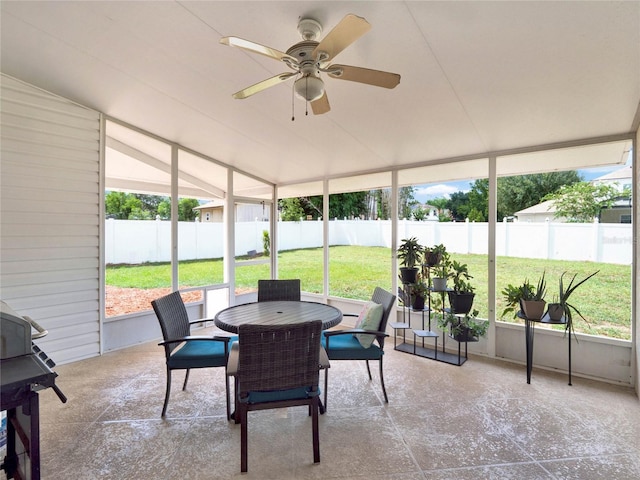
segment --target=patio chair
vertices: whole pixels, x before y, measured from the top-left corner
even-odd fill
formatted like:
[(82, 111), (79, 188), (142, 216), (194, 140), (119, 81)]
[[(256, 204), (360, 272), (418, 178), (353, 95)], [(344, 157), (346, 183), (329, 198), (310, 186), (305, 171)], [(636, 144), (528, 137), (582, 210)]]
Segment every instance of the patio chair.
[[(371, 298), (359, 316), (359, 320), (354, 329), (328, 330), (323, 332), (322, 342), (329, 360), (365, 360), (369, 377), (372, 381), (369, 360), (378, 360), (380, 381), (385, 402), (389, 403), (384, 382), (383, 369), (384, 339), (389, 336), (386, 332), (387, 321), (393, 308), (396, 296), (377, 286)], [(325, 369), (324, 402), (324, 408), (327, 409), (328, 376), (328, 369)], [(358, 315), (346, 313), (342, 316), (358, 316)]]
[[(226, 367), (230, 342), (236, 340), (237, 336), (191, 336), (190, 325), (196, 323), (202, 323), (202, 319), (190, 322), (188, 316), (185, 305), (179, 292), (175, 292), (152, 301), (151, 303), (159, 321), (164, 341), (158, 344), (165, 349), (167, 378), (165, 398), (161, 416), (165, 417), (170, 395), (172, 370), (186, 370), (185, 378), (182, 390), (186, 390), (189, 374), (191, 368)], [(226, 410), (228, 420), (230, 417), (229, 388), (228, 376), (225, 374)]]
[(301, 294), (300, 279), (270, 279), (268, 280), (258, 280), (258, 302), (267, 301), (301, 301)]
[(237, 410), (235, 414), (236, 422), (241, 423), (241, 472), (247, 472), (248, 464), (248, 412), (250, 411), (298, 406), (308, 406), (312, 422), (313, 463), (318, 463), (320, 459), (318, 418), (320, 401), (319, 378), (322, 322), (317, 320), (286, 325), (266, 325), (244, 324), (239, 327), (239, 348), (234, 348), (229, 360), (228, 375), (235, 376)]

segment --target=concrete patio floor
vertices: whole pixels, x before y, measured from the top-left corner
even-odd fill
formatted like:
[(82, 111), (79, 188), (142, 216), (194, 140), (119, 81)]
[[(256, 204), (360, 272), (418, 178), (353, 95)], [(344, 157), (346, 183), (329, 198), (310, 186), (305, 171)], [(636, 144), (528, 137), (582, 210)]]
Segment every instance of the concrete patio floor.
[(395, 351), (391, 343), (386, 349), (384, 370), (390, 404), (384, 404), (375, 364), (373, 381), (368, 380), (364, 362), (333, 361), (330, 373), (328, 412), (320, 418), (321, 463), (313, 465), (310, 420), (304, 407), (249, 413), (249, 473), (240, 475), (240, 426), (226, 420), (223, 369), (192, 370), (187, 391), (181, 391), (183, 373), (176, 372), (166, 419), (160, 419), (165, 381), (163, 350), (153, 342), (58, 367), (57, 383), (70, 400), (63, 405), (51, 390), (41, 392), (42, 479), (225, 479), (229, 478), (298, 479), (438, 480), (443, 479), (640, 479), (640, 404), (632, 389), (574, 377), (572, 386), (567, 385), (567, 376), (534, 369), (531, 385), (526, 384), (525, 366), (472, 356), (461, 368)]

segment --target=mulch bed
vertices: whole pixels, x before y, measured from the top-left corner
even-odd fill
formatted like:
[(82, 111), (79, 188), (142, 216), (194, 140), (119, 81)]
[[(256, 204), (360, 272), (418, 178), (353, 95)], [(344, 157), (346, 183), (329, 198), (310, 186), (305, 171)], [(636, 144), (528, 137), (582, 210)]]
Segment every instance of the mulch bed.
[[(110, 286), (106, 286), (106, 317), (112, 317), (151, 309), (151, 301), (155, 299), (171, 293), (171, 288), (142, 289), (134, 288), (122, 288)], [(194, 291), (181, 294), (185, 303), (199, 301), (202, 299), (202, 291)]]

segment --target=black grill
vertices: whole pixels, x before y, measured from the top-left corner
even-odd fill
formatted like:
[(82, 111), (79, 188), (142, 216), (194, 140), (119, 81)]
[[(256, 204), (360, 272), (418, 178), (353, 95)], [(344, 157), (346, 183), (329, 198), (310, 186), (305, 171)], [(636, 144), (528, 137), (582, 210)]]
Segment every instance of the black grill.
[[(31, 348), (25, 352), (21, 345), (28, 345), (31, 339), (31, 323), (29, 318), (19, 316), (3, 302), (2, 305), (0, 330), (2, 337), (0, 343), (0, 373), (0, 410), (7, 410), (7, 453), (0, 466), (6, 473), (7, 479), (27, 479), (36, 480), (40, 479), (39, 414), (39, 400), (38, 391), (47, 388), (52, 388), (64, 404), (67, 400), (55, 383), (57, 374), (51, 370), (56, 364), (36, 345), (31, 342)], [(38, 338), (47, 333), (36, 324), (40, 331)]]

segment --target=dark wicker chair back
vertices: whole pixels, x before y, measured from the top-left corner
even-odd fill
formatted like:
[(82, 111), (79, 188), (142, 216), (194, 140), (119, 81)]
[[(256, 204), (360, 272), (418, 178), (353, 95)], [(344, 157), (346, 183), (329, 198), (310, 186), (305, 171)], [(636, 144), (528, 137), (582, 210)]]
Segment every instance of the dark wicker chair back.
[(312, 418), (312, 435), (314, 463), (318, 463), (320, 459), (318, 414), (320, 408), (319, 375), (322, 322), (318, 320), (294, 324), (269, 326), (246, 324), (239, 326), (239, 349), (237, 371), (234, 366), (237, 402), (236, 419), (241, 425), (241, 472), (248, 472), (248, 411), (297, 406), (308, 406), (309, 414)]
[[(151, 303), (159, 321), (164, 341), (172, 339), (180, 339), (190, 335), (190, 325), (187, 311), (180, 293), (177, 291), (152, 301)], [(164, 345), (168, 357), (171, 353), (181, 342), (168, 343)]]
[[(171, 376), (172, 370), (186, 370), (182, 391), (186, 389), (191, 368), (226, 367), (229, 350), (229, 345), (235, 337), (197, 337), (191, 336), (190, 327), (192, 323), (201, 323), (202, 320), (189, 321), (188, 314), (180, 293), (177, 291), (152, 301), (151, 303), (160, 324), (164, 341), (158, 344), (164, 347), (166, 363), (166, 391), (161, 416), (165, 416), (169, 400), (172, 381)], [(229, 381), (225, 374), (225, 385), (227, 418), (230, 418), (229, 389)], [(179, 345), (183, 346), (179, 349), (175, 349)]]
[(322, 323), (320, 320), (290, 325), (275, 325), (271, 326), (244, 324), (239, 327), (239, 342), (240, 346), (238, 371), (239, 397), (241, 399), (247, 396), (249, 392), (266, 392), (304, 387), (317, 388), (319, 383), (319, 354), (321, 346), (321, 335)]
[[(379, 287), (376, 287), (371, 299), (374, 302), (382, 305), (384, 312), (380, 324), (379, 331), (385, 332), (390, 314), (393, 308), (396, 296), (389, 292)], [(384, 344), (385, 336), (378, 336), (377, 340), (381, 348), (384, 348)]]
[(301, 301), (301, 294), (300, 279), (271, 279), (267, 280), (258, 280), (258, 302), (267, 301), (284, 301)]

